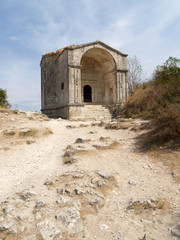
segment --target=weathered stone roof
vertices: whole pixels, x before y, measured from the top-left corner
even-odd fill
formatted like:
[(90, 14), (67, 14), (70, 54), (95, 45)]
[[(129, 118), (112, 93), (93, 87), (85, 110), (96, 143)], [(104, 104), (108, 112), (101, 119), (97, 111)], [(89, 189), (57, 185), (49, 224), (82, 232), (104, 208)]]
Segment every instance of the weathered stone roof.
[(79, 46), (77, 45), (71, 45), (64, 47), (60, 49), (50, 52), (49, 52), (45, 54), (41, 56), (44, 56), (53, 55), (59, 53), (61, 54), (66, 48), (69, 48), (75, 46)]
[(99, 44), (113, 51), (114, 51), (123, 56), (128, 56), (127, 54), (123, 54), (123, 53), (107, 45), (102, 42), (97, 40), (97, 41), (87, 43), (78, 45), (69, 45), (60, 49), (50, 52), (47, 53), (43, 55), (42, 56), (41, 62), (43, 58), (46, 57), (54, 55), (59, 54), (59, 57), (63, 52), (63, 51), (67, 49), (71, 50), (84, 47), (87, 46), (89, 46), (95, 44)]

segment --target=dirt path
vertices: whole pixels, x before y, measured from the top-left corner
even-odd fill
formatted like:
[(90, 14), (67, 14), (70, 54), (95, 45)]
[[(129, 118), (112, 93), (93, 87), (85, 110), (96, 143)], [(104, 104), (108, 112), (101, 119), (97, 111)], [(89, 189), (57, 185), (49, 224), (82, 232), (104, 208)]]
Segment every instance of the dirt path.
[[(56, 177), (63, 175), (62, 179), (67, 178), (62, 184), (68, 185), (70, 190), (75, 185), (83, 189), (83, 194), (69, 195), (76, 200), (81, 201), (82, 206), (80, 211), (84, 226), (83, 234), (77, 235), (72, 239), (127, 239), (131, 240), (141, 239), (146, 234), (148, 240), (159, 239), (178, 239), (179, 232), (176, 228), (180, 221), (175, 219), (179, 213), (180, 201), (180, 186), (172, 176), (170, 170), (161, 163), (163, 162), (153, 163), (146, 154), (139, 151), (135, 146), (136, 136), (140, 133), (129, 130), (130, 128), (117, 130), (107, 129), (91, 122), (76, 122), (61, 120), (53, 120), (47, 121), (38, 116), (37, 118), (29, 113), (25, 117), (13, 115), (14, 120), (10, 120), (12, 116), (1, 115), (1, 126), (2, 130), (1, 134), (0, 165), (1, 172), (0, 181), (0, 203), (9, 198), (12, 205), (15, 194), (26, 189), (33, 189), (39, 199), (47, 199), (46, 206), (55, 204), (52, 200), (57, 198), (57, 193), (43, 185), (47, 179), (58, 182), (62, 178)], [(23, 127), (25, 129), (29, 128), (44, 129), (49, 129), (54, 133), (38, 138), (36, 135), (36, 142), (29, 144), (25, 143), (29, 138), (24, 139), (24, 144), (17, 144), (18, 139), (13, 136), (7, 138), (3, 135), (3, 131), (10, 129), (18, 129)], [(93, 192), (96, 188), (100, 191), (99, 195), (103, 204), (97, 212), (85, 206), (89, 200), (87, 193), (93, 196)], [(112, 182), (105, 178), (106, 191), (94, 185), (98, 180), (92, 180), (92, 176), (97, 175), (97, 171), (101, 171), (112, 175), (114, 180)], [(77, 161), (71, 165), (63, 164), (63, 155), (68, 144)], [(68, 175), (74, 172), (83, 176), (80, 180), (75, 181), (73, 177), (70, 182)], [(23, 232), (24, 236), (20, 239), (51, 239), (42, 237), (28, 238), (24, 238), (27, 234)], [(50, 191), (51, 198), (45, 198), (47, 191)], [(77, 138), (81, 138), (77, 144), (75, 142)], [(139, 124), (139, 121), (133, 124)], [(33, 230), (36, 236), (36, 230)], [(90, 185), (91, 191), (88, 188)], [(57, 211), (56, 206), (54, 211)], [(69, 172), (64, 176), (63, 174)]]
[(7, 151), (0, 150), (0, 167), (1, 171), (0, 184), (0, 201), (4, 200), (8, 197), (16, 192), (34, 185), (37, 187), (42, 185), (46, 179), (61, 172), (63, 172), (66, 167), (63, 166), (62, 156), (63, 152), (67, 145), (73, 143), (80, 133), (72, 134), (68, 131), (66, 127), (69, 123), (66, 121), (60, 121), (52, 120), (49, 122), (43, 122), (37, 126), (37, 123), (31, 122), (25, 124), (25, 128), (30, 127), (44, 127), (52, 129), (53, 134), (47, 137), (43, 138), (37, 139), (35, 143), (28, 145), (26, 144), (13, 146)]

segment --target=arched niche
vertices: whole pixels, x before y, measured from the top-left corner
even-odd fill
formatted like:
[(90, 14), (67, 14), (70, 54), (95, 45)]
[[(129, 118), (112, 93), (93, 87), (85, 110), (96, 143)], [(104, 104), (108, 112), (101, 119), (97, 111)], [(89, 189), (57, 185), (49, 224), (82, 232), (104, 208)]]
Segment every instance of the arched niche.
[(91, 92), (92, 96), (91, 99), (92, 103), (94, 103), (106, 105), (111, 105), (116, 102), (116, 65), (114, 59), (110, 53), (103, 49), (99, 48), (92, 48), (84, 53), (81, 59), (81, 84), (82, 102), (83, 102), (87, 103), (84, 101), (84, 86), (87, 85), (91, 87)]

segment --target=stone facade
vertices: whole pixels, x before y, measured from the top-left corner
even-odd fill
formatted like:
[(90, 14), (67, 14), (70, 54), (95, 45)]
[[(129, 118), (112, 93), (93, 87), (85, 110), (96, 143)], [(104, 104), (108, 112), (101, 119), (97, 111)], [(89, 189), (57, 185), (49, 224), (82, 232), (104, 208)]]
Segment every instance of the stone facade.
[[(42, 56), (41, 63), (41, 83), (42, 113), (46, 113), (49, 117), (78, 118), (86, 118), (84, 107), (86, 105), (92, 105), (95, 106), (90, 108), (93, 117), (93, 109), (95, 110), (97, 106), (101, 105), (101, 112), (103, 113), (103, 107), (107, 108), (126, 101), (128, 94), (127, 58), (127, 55), (120, 52), (99, 41), (80, 45), (72, 45), (53, 52), (48, 53)], [(98, 111), (95, 112), (98, 116)]]

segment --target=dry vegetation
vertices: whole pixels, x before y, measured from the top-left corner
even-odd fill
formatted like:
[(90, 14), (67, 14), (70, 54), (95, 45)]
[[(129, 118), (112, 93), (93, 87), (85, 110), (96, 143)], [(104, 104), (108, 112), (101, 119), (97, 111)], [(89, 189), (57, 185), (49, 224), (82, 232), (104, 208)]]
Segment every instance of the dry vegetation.
[(155, 211), (159, 209), (164, 210), (168, 210), (166, 209), (170, 208), (169, 203), (166, 201), (162, 199), (156, 199), (158, 200), (152, 199), (148, 200), (139, 200), (131, 202), (130, 203), (127, 208), (129, 210), (135, 210), (133, 211), (137, 214), (139, 214), (145, 211)]
[(152, 148), (161, 146), (164, 144), (168, 144), (168, 146), (179, 146), (180, 140), (180, 66), (180, 59), (169, 58), (164, 65), (157, 67), (157, 69), (153, 79), (147, 83), (140, 85), (136, 90), (129, 98), (125, 105), (124, 115), (127, 117), (131, 117), (135, 118), (140, 117), (144, 119), (152, 119), (151, 130), (146, 134), (144, 134), (140, 140), (140, 146), (144, 148)]
[[(0, 137), (1, 145), (0, 149), (8, 150), (17, 145), (21, 145), (25, 143), (29, 145), (30, 144), (35, 143), (37, 139), (48, 136), (48, 135), (53, 134), (52, 130), (50, 128), (46, 127), (38, 126), (36, 125), (36, 121), (45, 121), (49, 120), (48, 117), (37, 112), (32, 112), (28, 113), (21, 111), (16, 110), (12, 110), (5, 108), (1, 108), (0, 111), (0, 119), (1, 117), (0, 126), (2, 131), (0, 133)], [(31, 123), (33, 124), (28, 124), (29, 120), (33, 120), (35, 121)], [(27, 127), (21, 125), (25, 123), (26, 123)]]

